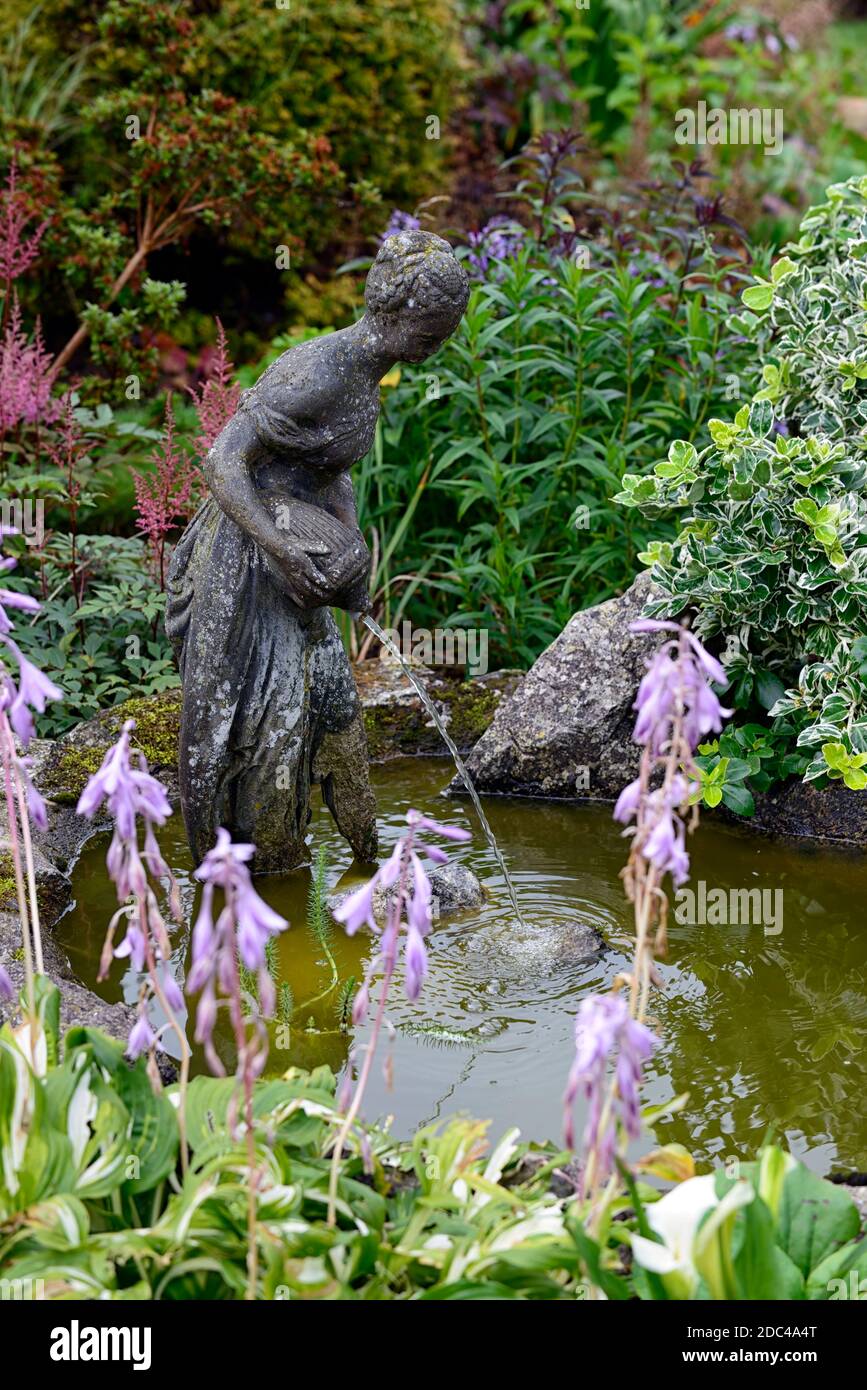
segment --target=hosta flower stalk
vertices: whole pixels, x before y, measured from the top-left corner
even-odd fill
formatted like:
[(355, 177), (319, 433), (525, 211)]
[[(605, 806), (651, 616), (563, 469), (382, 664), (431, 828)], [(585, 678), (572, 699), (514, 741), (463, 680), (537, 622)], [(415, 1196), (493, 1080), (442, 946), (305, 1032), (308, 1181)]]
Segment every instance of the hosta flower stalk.
[(624, 982), (629, 992), (591, 996), (582, 1003), (576, 1022), (576, 1052), (564, 1100), (566, 1141), (573, 1147), (572, 1108), (579, 1092), (588, 1100), (588, 1119), (585, 1127), (582, 1193), (598, 1218), (606, 1203), (595, 1202), (603, 1185), (615, 1182), (615, 1162), (629, 1140), (640, 1135), (639, 1095), (644, 1066), (658, 1042), (645, 1023), (650, 985), (660, 982), (653, 961), (666, 950), (668, 901), (663, 886), (667, 874), (676, 887), (687, 881), (689, 867), (686, 838), (697, 822), (698, 775), (693, 759), (698, 743), (709, 733), (718, 732), (730, 712), (722, 708), (712, 685), (727, 683), (723, 668), (688, 629), (673, 622), (643, 619), (631, 625), (634, 632), (671, 634), (647, 665), (634, 706), (637, 716), (633, 737), (642, 747), (639, 776), (621, 792), (613, 816), (626, 826), (631, 845), (623, 882), (634, 909), (635, 939), (632, 967)]
[[(262, 1017), (253, 1018), (251, 1028), (245, 1015), (240, 966), (256, 975), (261, 1014), (269, 1018), (275, 1010), (275, 989), (267, 964), (267, 943), (289, 926), (285, 919), (270, 908), (253, 888), (248, 865), (256, 850), (253, 844), (233, 843), (227, 830), (220, 827), (214, 847), (205, 856), (195, 875), (203, 885), (201, 905), (192, 936), (192, 964), (186, 987), (189, 994), (199, 994), (195, 1037), (204, 1047), (211, 1070), (222, 1076), (226, 1072), (214, 1046), (213, 1033), (220, 1007), (227, 1009), (233, 1031), (237, 1058), (236, 1074), (243, 1100), (248, 1169), (248, 1213), (247, 1298), (257, 1297), (258, 1255), (256, 1216), (259, 1179), (256, 1160), (253, 1090), (267, 1060), (268, 1038)], [(215, 892), (221, 891), (223, 904), (215, 919)]]
[[(10, 849), (22, 932), (27, 1005), (32, 1037), (36, 1038), (35, 975), (44, 972), (31, 822), (43, 830), (47, 823), (47, 807), (32, 781), (29, 759), (19, 752), (19, 746), (26, 749), (35, 732), (33, 712), (44, 713), (47, 701), (62, 698), (62, 692), (31, 662), (24, 657), (11, 635), (15, 625), (7, 610), (36, 614), (41, 606), (31, 597), (3, 588), (0, 592), (0, 750)], [(15, 558), (7, 557), (0, 562), (0, 570), (8, 572), (15, 568)], [(14, 534), (14, 528), (2, 527), (0, 535)]]
[[(420, 848), (436, 864), (448, 859), (441, 847), (422, 843), (422, 835), (433, 834), (454, 841), (467, 841), (471, 833), (458, 827), (442, 825), (413, 810), (407, 811), (408, 830), (398, 841), (389, 859), (365, 885), (352, 894), (333, 914), (351, 936), (362, 926), (367, 926), (377, 938), (377, 945), (353, 1004), (352, 1019), (356, 1026), (365, 1020), (371, 1007), (371, 989), (375, 975), (381, 971), (379, 997), (359, 1076), (334, 1143), (329, 1188), (328, 1222), (335, 1225), (338, 1178), (344, 1146), (359, 1113), (386, 1014), (389, 995), (403, 944), (404, 988), (408, 999), (416, 1001), (428, 972), (428, 959), (425, 941), (432, 927), (432, 888), (418, 852)], [(374, 915), (375, 894), (383, 889), (388, 893), (385, 925), (381, 930)]]
[[(169, 968), (172, 947), (156, 891), (161, 881), (167, 883), (170, 913), (180, 924), (182, 915), (178, 886), (158, 847), (155, 830), (162, 827), (172, 810), (164, 787), (149, 771), (143, 753), (134, 753), (130, 742), (136, 722), (127, 720), (117, 741), (106, 753), (98, 771), (90, 777), (78, 801), (77, 812), (91, 820), (105, 803), (115, 825), (106, 863), (121, 905), (109, 922), (98, 975), (104, 980), (114, 958), (127, 959), (141, 978), (136, 1021), (129, 1035), (127, 1054), (132, 1060), (145, 1053), (154, 1087), (161, 1085), (155, 1053), (163, 1032), (171, 1030), (177, 1039), (181, 1059), (179, 1119), (182, 1165), (186, 1171), (185, 1098), (191, 1053), (181, 1018), (183, 998)], [(152, 1028), (149, 1016), (155, 999), (166, 1021), (157, 1029)], [(114, 938), (123, 922), (126, 933), (118, 945)], [(140, 843), (140, 821), (144, 834)]]

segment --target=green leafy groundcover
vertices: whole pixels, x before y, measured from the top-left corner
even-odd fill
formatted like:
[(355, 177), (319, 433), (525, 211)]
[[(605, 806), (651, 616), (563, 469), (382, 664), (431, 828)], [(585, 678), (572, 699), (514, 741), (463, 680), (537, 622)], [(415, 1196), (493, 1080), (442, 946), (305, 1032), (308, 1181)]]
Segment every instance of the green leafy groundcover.
[[(332, 1072), (323, 1068), (258, 1082), (255, 1093), (257, 1297), (265, 1299), (669, 1299), (673, 1298), (822, 1299), (857, 1296), (867, 1271), (867, 1240), (860, 1239), (858, 1212), (847, 1194), (770, 1145), (734, 1179), (718, 1170), (712, 1202), (686, 1243), (675, 1233), (701, 1178), (689, 1178), (666, 1194), (627, 1172), (590, 1236), (581, 1206), (562, 1170), (570, 1156), (552, 1147), (521, 1144), (514, 1130), (489, 1152), (483, 1122), (462, 1118), (422, 1129), (407, 1143), (371, 1126), (342, 1163), (336, 1226), (327, 1225), (328, 1148), (339, 1121)], [(245, 1139), (233, 1135), (234, 1081), (198, 1077), (189, 1086), (186, 1114), (191, 1157), (186, 1177), (180, 1174), (176, 1089), (154, 1094), (143, 1061), (128, 1066), (119, 1043), (88, 1027), (67, 1032), (60, 1061), (57, 990), (40, 978), (37, 995), (43, 1033), (33, 1070), (25, 1058), (24, 1030), (0, 1030), (0, 1274), (4, 1280), (41, 1281), (50, 1299), (238, 1299), (247, 1291), (249, 1169)], [(692, 1172), (688, 1156), (671, 1146), (644, 1163), (646, 1173)]]

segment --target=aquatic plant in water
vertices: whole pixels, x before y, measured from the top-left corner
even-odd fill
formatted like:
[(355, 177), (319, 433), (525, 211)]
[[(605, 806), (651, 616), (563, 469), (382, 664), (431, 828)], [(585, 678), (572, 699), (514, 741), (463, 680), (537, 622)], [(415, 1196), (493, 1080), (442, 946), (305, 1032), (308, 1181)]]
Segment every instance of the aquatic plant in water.
[[(422, 843), (421, 834), (435, 834), (453, 841), (467, 841), (471, 834), (462, 828), (443, 825), (412, 809), (407, 812), (408, 831), (398, 840), (389, 859), (369, 881), (337, 908), (334, 915), (351, 936), (362, 926), (368, 926), (378, 937), (378, 948), (374, 953), (353, 1004), (352, 1019), (357, 1026), (367, 1017), (371, 1005), (370, 992), (374, 974), (382, 970), (379, 998), (372, 1029), (354, 1093), (341, 1098), (347, 1101), (344, 1119), (334, 1143), (329, 1189), (328, 1224), (335, 1224), (337, 1187), (344, 1145), (359, 1112), (372, 1067), (373, 1059), (386, 1013), (389, 992), (397, 965), (400, 940), (403, 935), (404, 987), (408, 1000), (417, 1000), (428, 971), (428, 958), (424, 942), (432, 927), (432, 891), (430, 881), (417, 852), (419, 848), (436, 863), (447, 863), (447, 854), (438, 846)], [(385, 927), (380, 931), (374, 912), (374, 896), (377, 890), (390, 890)], [(347, 1081), (351, 1087), (351, 1071), (347, 1069)]]

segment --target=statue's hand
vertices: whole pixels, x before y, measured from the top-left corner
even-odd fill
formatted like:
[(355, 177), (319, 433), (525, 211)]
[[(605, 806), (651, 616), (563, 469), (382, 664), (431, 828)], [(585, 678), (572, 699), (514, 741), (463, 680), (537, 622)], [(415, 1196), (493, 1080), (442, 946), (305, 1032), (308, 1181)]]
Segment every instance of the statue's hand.
[(298, 607), (305, 610), (326, 605), (346, 606), (342, 596), (349, 591), (354, 595), (364, 593), (370, 557), (362, 536), (357, 531), (350, 544), (343, 544), (339, 550), (332, 550), (325, 544), (295, 541), (286, 546), (279, 556), (268, 556), (268, 565), (281, 588)]
[(279, 558), (268, 556), (268, 564), (283, 590), (298, 608), (307, 610), (328, 604), (332, 586), (331, 580), (317, 565), (316, 558), (299, 545), (293, 545), (286, 548)]

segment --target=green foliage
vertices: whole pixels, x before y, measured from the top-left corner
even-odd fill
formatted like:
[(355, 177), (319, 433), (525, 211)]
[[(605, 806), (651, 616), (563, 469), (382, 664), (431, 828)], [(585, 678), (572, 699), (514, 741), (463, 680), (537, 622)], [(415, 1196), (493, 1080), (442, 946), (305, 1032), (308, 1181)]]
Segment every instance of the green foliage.
[[(79, 605), (69, 589), (68, 569), (46, 558), (40, 574), (24, 582), (16, 576), (10, 583), (35, 595), (43, 603), (36, 623), (17, 623), (15, 635), (22, 649), (64, 690), (64, 701), (49, 704), (38, 722), (41, 736), (53, 737), (107, 708), (133, 698), (155, 694), (178, 685), (177, 670), (163, 631), (164, 597), (157, 583), (147, 574), (144, 546), (139, 540), (104, 536), (84, 536), (79, 539), (78, 560), (90, 576), (87, 595)], [(58, 544), (68, 549), (68, 537), (60, 537)], [(43, 585), (49, 597), (42, 598)]]
[(801, 224), (801, 236), (774, 265), (771, 279), (745, 291), (743, 298), (747, 307), (761, 314), (774, 333), (772, 359), (763, 365), (764, 386), (756, 398), (771, 402), (777, 415), (805, 433), (814, 431), (836, 440), (846, 440), (849, 446), (867, 450), (867, 343), (865, 339), (865, 305), (867, 301), (867, 176), (829, 187), (824, 202), (808, 211)]
[[(856, 181), (829, 192), (828, 201), (804, 219), (810, 230), (779, 262), (751, 299), (754, 308), (769, 307), (781, 353), (751, 405), (742, 407), (732, 421), (710, 420), (711, 443), (699, 450), (691, 441), (677, 440), (650, 476), (626, 475), (616, 501), (649, 517), (676, 508), (683, 516), (676, 543), (657, 543), (642, 555), (663, 594), (647, 608), (654, 616), (676, 616), (691, 608), (698, 633), (725, 641), (722, 659), (731, 680), (731, 700), (738, 709), (767, 713), (775, 755), (761, 760), (774, 779), (798, 772), (808, 781), (842, 780), (851, 790), (867, 786), (861, 755), (867, 752), (867, 667), (863, 634), (867, 620), (867, 518), (863, 497), (867, 473), (864, 430), (866, 394), (861, 376), (838, 371), (843, 343), (848, 344), (847, 362), (855, 362), (867, 325), (867, 237), (863, 228), (867, 183)], [(774, 419), (784, 409), (788, 424)]]
[[(450, 0), (293, 0), (291, 10), (280, 9), (268, 0), (218, 0), (202, 23), (203, 40), (213, 75), (210, 80), (223, 91), (256, 106), (260, 129), (276, 139), (285, 139), (287, 131), (306, 131), (312, 139), (327, 140), (344, 175), (362, 202), (376, 196), (395, 206), (412, 206), (441, 180), (448, 143), (444, 132), (459, 95), (463, 66), (458, 18)], [(340, 221), (332, 215), (331, 225), (321, 227), (314, 241), (340, 238)], [(443, 125), (442, 139), (428, 138), (426, 120), (437, 113)]]
[(389, 626), (411, 600), (415, 622), (431, 627), (444, 621), (488, 628), (492, 663), (528, 665), (557, 634), (576, 608), (605, 598), (632, 581), (637, 553), (648, 546), (652, 529), (633, 513), (620, 513), (609, 500), (631, 469), (643, 470), (678, 431), (694, 439), (731, 389), (752, 389), (753, 353), (723, 333), (732, 304), (728, 267), (696, 228), (690, 279), (672, 245), (648, 239), (619, 252), (617, 243), (592, 242), (589, 269), (573, 256), (530, 243), (474, 288), (461, 329), (437, 358), (420, 368), (404, 367), (385, 397), (382, 441), (361, 467), (357, 490), (362, 525), (375, 527), (383, 547), (397, 538), (389, 569), (407, 587), (386, 594), (386, 616)]
[[(580, 1199), (552, 1191), (552, 1176), (568, 1157), (550, 1145), (525, 1145), (512, 1130), (489, 1152), (483, 1123), (465, 1118), (422, 1128), (408, 1144), (377, 1128), (356, 1125), (340, 1166), (336, 1225), (326, 1224), (330, 1144), (341, 1122), (331, 1071), (324, 1068), (256, 1082), (253, 1104), (255, 1127), (255, 1237), (259, 1253), (256, 1298), (300, 1300), (582, 1300), (593, 1285), (613, 1299), (671, 1297), (666, 1279), (623, 1264), (622, 1247), (640, 1233), (653, 1242), (653, 1206), (660, 1192), (626, 1174), (627, 1192), (610, 1195), (594, 1236), (585, 1229)], [(87, 1027), (70, 1031), (59, 1056), (57, 991), (44, 981), (38, 1009), (49, 1039), (46, 1063), (37, 1076), (8, 1024), (0, 1032), (0, 1256), (5, 1280), (43, 1280), (51, 1298), (243, 1299), (248, 1281), (247, 1219), (251, 1180), (246, 1140), (235, 1131), (236, 1081), (198, 1076), (188, 1086), (185, 1118), (191, 1161), (185, 1177), (180, 1171), (177, 1112), (168, 1092), (153, 1093), (143, 1059), (128, 1067), (120, 1044)], [(867, 1242), (858, 1239), (858, 1212), (844, 1190), (823, 1181), (777, 1149), (765, 1149), (736, 1185), (719, 1172), (715, 1185), (721, 1201), (702, 1223), (691, 1251), (699, 1281), (689, 1297), (827, 1299), (867, 1270)]]
[(842, 124), (837, 102), (840, 91), (861, 91), (859, 38), (849, 52), (830, 53), (823, 27), (828, 17), (816, 10), (806, 43), (798, 20), (782, 13), (744, 12), (742, 7), (677, 0), (663, 6), (655, 0), (590, 0), (579, 6), (572, 0), (510, 0), (494, 9), (480, 0), (463, 0), (476, 23), (470, 41), (474, 59), (484, 66), (483, 94), (492, 88), (499, 99), (496, 117), (499, 127), (506, 111), (510, 118), (503, 136), (509, 152), (532, 133), (573, 119), (576, 108), (587, 112), (586, 132), (615, 177), (638, 166), (657, 174), (671, 157), (680, 112), (695, 111), (698, 101), (726, 110), (774, 109), (784, 112), (785, 140), (770, 158), (760, 143), (681, 145), (684, 159), (709, 158), (732, 192), (737, 215), (762, 237), (778, 243), (788, 235), (800, 211), (830, 180), (844, 178), (863, 165), (867, 142)]
[(753, 816), (755, 809), (755, 796), (768, 790), (776, 782), (791, 776), (802, 776), (810, 763), (810, 755), (791, 749), (791, 731), (781, 719), (773, 730), (764, 725), (751, 723), (728, 727), (717, 741), (701, 745), (695, 761), (700, 777), (700, 792), (695, 798), (711, 808), (723, 804), (738, 815)]

